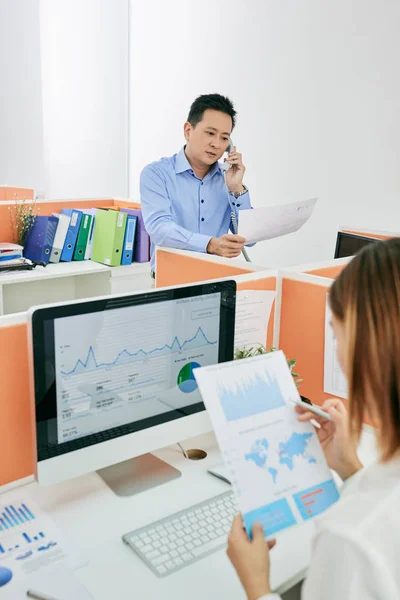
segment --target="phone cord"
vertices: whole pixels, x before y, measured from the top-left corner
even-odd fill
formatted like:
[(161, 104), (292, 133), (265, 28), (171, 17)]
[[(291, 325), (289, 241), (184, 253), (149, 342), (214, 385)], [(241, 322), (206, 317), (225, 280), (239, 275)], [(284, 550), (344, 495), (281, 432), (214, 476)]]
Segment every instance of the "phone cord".
[[(238, 235), (238, 225), (237, 216), (235, 211), (232, 206), (230, 196), (229, 189), (226, 183), (226, 174), (224, 171), (224, 179), (229, 205), (231, 209), (231, 219), (233, 230), (236, 235)], [(244, 257), (247, 262), (251, 262), (250, 258), (249, 257), (245, 248), (242, 248), (242, 253)]]

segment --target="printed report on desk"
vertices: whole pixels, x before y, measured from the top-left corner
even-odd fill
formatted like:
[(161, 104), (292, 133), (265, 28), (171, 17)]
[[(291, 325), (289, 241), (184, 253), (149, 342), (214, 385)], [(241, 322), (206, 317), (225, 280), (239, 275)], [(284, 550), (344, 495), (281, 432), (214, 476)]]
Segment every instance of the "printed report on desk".
[(279, 351), (262, 356), (196, 369), (195, 374), (202, 397), (212, 421), (224, 460), (230, 472), (232, 484), (236, 493), (248, 535), (256, 521), (262, 522), (267, 537), (296, 524), (307, 521), (323, 512), (340, 497), (313, 426), (309, 423), (298, 423), (293, 401), (299, 396), (283, 353)]
[(220, 293), (216, 293), (162, 302), (124, 307), (116, 309), (62, 318), (55, 320), (55, 349), (58, 443), (63, 442), (109, 429), (198, 403), (201, 399), (193, 373), (195, 368), (216, 363), (219, 355)]

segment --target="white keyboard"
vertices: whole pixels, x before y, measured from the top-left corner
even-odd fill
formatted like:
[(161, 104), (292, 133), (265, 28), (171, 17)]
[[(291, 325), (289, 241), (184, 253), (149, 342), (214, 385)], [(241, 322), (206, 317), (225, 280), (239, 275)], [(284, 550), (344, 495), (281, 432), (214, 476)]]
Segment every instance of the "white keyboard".
[(226, 546), (233, 518), (238, 511), (236, 500), (232, 491), (224, 493), (163, 519), (124, 535), (123, 539), (142, 559), (158, 577), (164, 577), (188, 565), (193, 563)]

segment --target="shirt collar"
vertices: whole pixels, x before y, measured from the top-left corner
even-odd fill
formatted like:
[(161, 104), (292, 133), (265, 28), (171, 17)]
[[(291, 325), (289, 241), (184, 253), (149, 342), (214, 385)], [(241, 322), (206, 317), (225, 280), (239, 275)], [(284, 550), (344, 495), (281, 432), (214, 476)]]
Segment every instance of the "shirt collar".
[[(192, 168), (185, 154), (185, 147), (184, 145), (176, 156), (175, 167), (175, 173), (178, 174), (182, 173), (186, 171), (191, 171)], [(222, 173), (219, 162), (216, 162), (212, 167), (208, 174), (205, 176), (210, 179), (216, 172)]]

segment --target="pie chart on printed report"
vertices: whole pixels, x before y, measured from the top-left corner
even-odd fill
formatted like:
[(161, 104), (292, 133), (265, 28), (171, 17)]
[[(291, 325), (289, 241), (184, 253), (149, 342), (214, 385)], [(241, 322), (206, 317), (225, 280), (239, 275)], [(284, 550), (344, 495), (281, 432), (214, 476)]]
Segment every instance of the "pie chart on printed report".
[(183, 366), (178, 375), (177, 384), (180, 390), (184, 393), (191, 393), (197, 389), (197, 385), (193, 371), (193, 369), (198, 368), (202, 365), (196, 362), (190, 362)]

